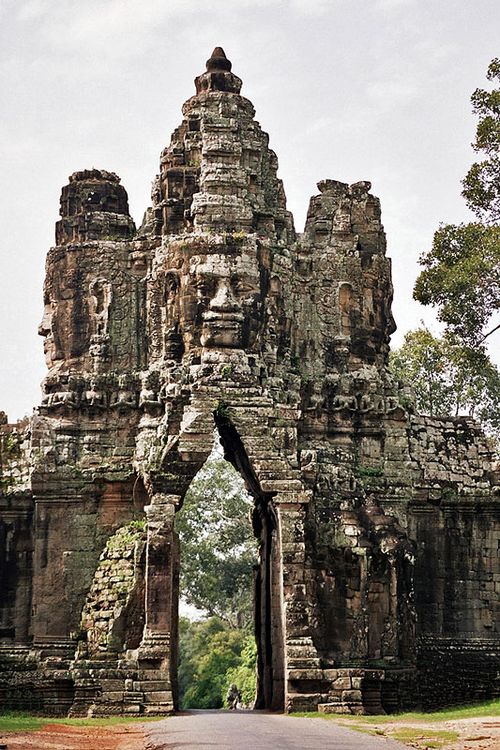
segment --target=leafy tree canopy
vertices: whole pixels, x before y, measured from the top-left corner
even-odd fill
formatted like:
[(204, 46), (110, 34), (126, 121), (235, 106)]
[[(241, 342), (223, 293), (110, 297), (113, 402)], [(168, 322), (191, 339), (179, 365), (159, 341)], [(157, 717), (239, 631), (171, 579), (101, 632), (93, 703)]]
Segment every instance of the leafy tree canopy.
[[(463, 194), (470, 209), (476, 214), (478, 221), (470, 224), (444, 225), (435, 233), (432, 249), (420, 257), (423, 268), (415, 284), (414, 297), (424, 305), (437, 305), (439, 319), (445, 323), (447, 333), (459, 338), (465, 346), (478, 349), (484, 352), (486, 339), (500, 328), (498, 317), (500, 306), (500, 180), (500, 89), (494, 87), (492, 91), (477, 89), (472, 96), (473, 109), (479, 118), (473, 149), (486, 158), (472, 165), (463, 182)], [(486, 74), (490, 81), (500, 81), (500, 59), (493, 59)]]
[(229, 686), (233, 681), (242, 693), (243, 702), (248, 705), (252, 704), (255, 697), (256, 675), (256, 654), (255, 641), (248, 631), (232, 628), (220, 618), (214, 617), (204, 621), (192, 622), (185, 618), (180, 618), (179, 663), (179, 691), (182, 708), (222, 708), (225, 704), (225, 697)]
[[(485, 157), (482, 161), (474, 163), (463, 181), (463, 194), (469, 207), (484, 223), (500, 222), (500, 88), (495, 88), (491, 91), (477, 89), (472, 95), (471, 100), (474, 112), (479, 118), (476, 133), (476, 138), (472, 148), (478, 153), (482, 153)], [(496, 58), (490, 63), (487, 73), (488, 80), (500, 82), (500, 59)]]
[(490, 323), (500, 308), (500, 227), (472, 223), (458, 226), (444, 225), (435, 233), (432, 251), (421, 256), (420, 263), (424, 267), (415, 284), (414, 297), (424, 305), (433, 304), (439, 308), (438, 316), (446, 325), (448, 330), (458, 336), (469, 346), (482, 346), (485, 339), (498, 328), (491, 329)]
[(390, 368), (399, 380), (411, 383), (415, 395), (417, 408), (420, 412), (434, 416), (454, 416), (465, 414), (479, 419), (491, 435), (500, 436), (500, 373), (486, 353), (469, 348), (448, 333), (441, 338), (435, 337), (427, 328), (423, 327), (406, 333), (403, 345), (390, 354)]
[(223, 619), (233, 627), (241, 627), (251, 622), (253, 615), (253, 568), (257, 561), (258, 545), (253, 535), (250, 519), (253, 501), (244, 488), (243, 481), (234, 468), (217, 454), (213, 454), (193, 481), (185, 498), (182, 510), (177, 514), (176, 527), (181, 543), (181, 594), (187, 602), (213, 616)]
[(235, 667), (229, 668), (225, 674), (222, 697), (225, 699), (230, 685), (234, 683), (240, 691), (243, 704), (248, 707), (252, 706), (255, 700), (256, 690), (256, 672), (257, 650), (255, 640), (252, 636), (247, 635), (245, 639), (243, 647), (240, 654), (240, 663)]

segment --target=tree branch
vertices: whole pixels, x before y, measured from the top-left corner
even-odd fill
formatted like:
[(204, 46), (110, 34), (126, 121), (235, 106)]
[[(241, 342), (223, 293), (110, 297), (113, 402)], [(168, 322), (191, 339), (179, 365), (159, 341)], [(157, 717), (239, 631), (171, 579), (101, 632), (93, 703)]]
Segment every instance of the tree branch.
[(484, 335), (480, 341), (481, 344), (486, 338), (487, 338), (500, 328), (500, 323), (496, 326), (490, 331)]

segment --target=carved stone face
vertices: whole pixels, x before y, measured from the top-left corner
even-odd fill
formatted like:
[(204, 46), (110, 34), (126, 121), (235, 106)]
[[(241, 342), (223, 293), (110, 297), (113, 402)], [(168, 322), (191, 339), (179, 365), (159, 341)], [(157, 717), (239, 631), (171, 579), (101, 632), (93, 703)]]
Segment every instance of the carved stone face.
[(256, 257), (245, 253), (237, 254), (214, 253), (207, 255), (192, 255), (181, 279), (181, 302), (186, 332), (193, 343), (208, 348), (246, 348), (253, 343), (259, 326), (261, 293), (259, 264)]
[(54, 326), (54, 321), (56, 313), (56, 303), (51, 299), (46, 297), (44, 301), (44, 310), (42, 320), (38, 328), (38, 334), (44, 337), (44, 353), (47, 366), (50, 368), (55, 361), (62, 358), (62, 354), (57, 343)]
[(89, 314), (89, 300), (94, 292), (85, 284), (85, 271), (77, 255), (65, 253), (63, 249), (55, 247), (50, 251), (47, 262), (47, 273), (44, 286), (44, 310), (42, 320), (38, 330), (39, 335), (44, 337), (44, 349), (46, 361), (49, 368), (54, 366), (60, 360), (67, 360), (79, 358), (88, 352), (90, 327)]
[(253, 237), (231, 239), (211, 237), (208, 241), (203, 237), (193, 236), (168, 242), (165, 247), (165, 253), (151, 275), (150, 298), (150, 330), (149, 337), (153, 350), (169, 359), (180, 360), (184, 353), (202, 348), (252, 349), (263, 324), (263, 307), (269, 284), (267, 257)]

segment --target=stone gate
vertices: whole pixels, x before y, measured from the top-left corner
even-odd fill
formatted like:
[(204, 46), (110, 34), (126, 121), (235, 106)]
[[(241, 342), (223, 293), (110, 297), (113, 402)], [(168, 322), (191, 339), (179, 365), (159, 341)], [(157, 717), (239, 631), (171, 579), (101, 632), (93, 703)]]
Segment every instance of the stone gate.
[(179, 550), (173, 520), (190, 483), (212, 450), (214, 428), (218, 431), (227, 459), (237, 467), (254, 499), (253, 526), (261, 545), (255, 588), (255, 624), (258, 647), (258, 707), (271, 709), (373, 712), (495, 695), (498, 665), (495, 614), (498, 598), (498, 480), (487, 441), (473, 420), (423, 417), (415, 413), (411, 390), (388, 373), (389, 337), (396, 327), (391, 314), (392, 282), (379, 204), (366, 181), (350, 185), (323, 179), (310, 203), (304, 232), (297, 235), (277, 172), (278, 162), (221, 47), (215, 49), (183, 110), (183, 119), (162, 154), (149, 208), (138, 231), (129, 215), (127, 194), (115, 173), (92, 169), (73, 173), (63, 190), (55, 244), (47, 258), (42, 334), (48, 369), (41, 403), (28, 423), (1, 424), (0, 557), (0, 695), (5, 705), (79, 714), (168, 713), (176, 707), (177, 625)]

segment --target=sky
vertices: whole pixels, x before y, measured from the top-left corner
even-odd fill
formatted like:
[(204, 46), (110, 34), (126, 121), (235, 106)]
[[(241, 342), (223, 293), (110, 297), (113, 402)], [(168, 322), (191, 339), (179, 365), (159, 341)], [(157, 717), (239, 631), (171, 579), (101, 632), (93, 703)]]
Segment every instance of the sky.
[(461, 181), (475, 157), (471, 146), (476, 124), (469, 101), (474, 88), (487, 86), (485, 75), (490, 60), (500, 55), (500, 2), (494, 0), (99, 0), (0, 0), (0, 408), (13, 420), (27, 414), (40, 400), (39, 384), (45, 373), (42, 339), (36, 335), (41, 316), (45, 256), (53, 241), (61, 188), (73, 171), (94, 167), (117, 172), (128, 192), (132, 216), (139, 224), (149, 200), (160, 152), (181, 120), (181, 104), (194, 93), (193, 78), (202, 72), (213, 47), (221, 45), (233, 63), (233, 71), (244, 80), (242, 93), (254, 103), (258, 120), (270, 136), (270, 146), (277, 152), (288, 201), (298, 231), (302, 231), (308, 202), (319, 180), (329, 178), (351, 183), (367, 179), (381, 202), (395, 286), (394, 313), (398, 326), (392, 345), (399, 346), (405, 332), (424, 320), (436, 329), (433, 313), (412, 300), (412, 287), (419, 271), (418, 256), (431, 247), (433, 234), (441, 222), (454, 223), (472, 220), (461, 196)]

